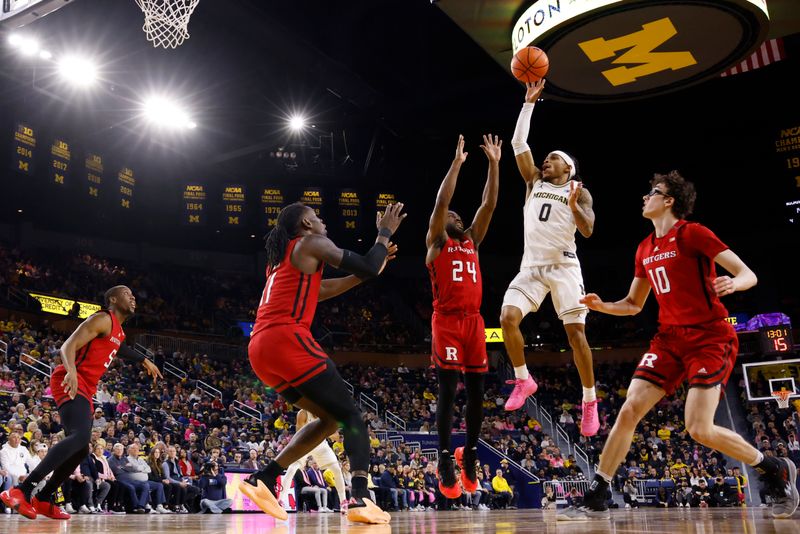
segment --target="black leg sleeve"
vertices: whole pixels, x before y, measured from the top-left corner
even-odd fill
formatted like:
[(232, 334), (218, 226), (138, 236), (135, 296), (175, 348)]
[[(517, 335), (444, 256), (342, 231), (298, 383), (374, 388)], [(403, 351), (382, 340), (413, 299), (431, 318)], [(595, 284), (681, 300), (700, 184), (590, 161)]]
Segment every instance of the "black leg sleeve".
[(439, 385), (437, 404), (436, 422), (439, 439), (440, 450), (446, 450), (452, 453), (451, 446), (451, 439), (453, 420), (454, 405), (459, 376), (459, 371), (437, 369)]
[(477, 446), (483, 419), (484, 373), (465, 373), (465, 386), (467, 398), (466, 411), (466, 441), (465, 448), (470, 449)]

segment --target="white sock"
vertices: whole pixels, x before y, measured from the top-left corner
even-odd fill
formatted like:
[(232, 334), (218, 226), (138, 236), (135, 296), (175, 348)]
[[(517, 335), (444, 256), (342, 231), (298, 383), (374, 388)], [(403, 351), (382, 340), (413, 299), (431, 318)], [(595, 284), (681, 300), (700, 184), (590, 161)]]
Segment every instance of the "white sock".
[(529, 376), (529, 373), (526, 365), (523, 365), (514, 367), (514, 372), (516, 379), (527, 380)]
[(588, 388), (584, 387), (583, 388), (583, 402), (591, 402), (596, 400), (596, 392), (595, 387)]
[(758, 451), (756, 457), (754, 461), (748, 464), (754, 467), (764, 461), (764, 456), (762, 452)]

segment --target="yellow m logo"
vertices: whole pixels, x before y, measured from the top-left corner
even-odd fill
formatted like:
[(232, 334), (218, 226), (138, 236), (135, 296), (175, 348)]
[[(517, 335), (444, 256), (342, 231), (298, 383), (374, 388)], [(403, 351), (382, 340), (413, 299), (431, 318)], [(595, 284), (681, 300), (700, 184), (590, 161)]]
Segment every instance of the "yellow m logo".
[(29, 165), (27, 162), (19, 161), (18, 162), (18, 170), (28, 172), (29, 170)]
[(200, 216), (198, 215), (189, 215), (188, 222), (191, 223), (199, 223), (200, 221)]
[(356, 222), (354, 221), (345, 221), (345, 228), (348, 229), (355, 229), (356, 227)]
[(121, 199), (121, 206), (124, 208), (130, 208), (130, 201), (126, 199)]
[(64, 176), (60, 174), (56, 173), (54, 179), (55, 183), (62, 184), (64, 184)]
[(614, 59), (613, 64), (639, 64), (633, 67), (621, 66), (601, 72), (614, 87), (634, 82), (639, 78), (670, 69), (674, 71), (697, 63), (691, 52), (654, 52), (652, 51), (676, 35), (677, 31), (669, 18), (664, 18), (643, 25), (640, 31), (609, 40), (602, 37), (580, 43), (580, 47), (589, 59), (593, 62), (614, 57), (617, 51), (628, 50)]
[(269, 227), (275, 227), (277, 224), (277, 218), (268, 218), (267, 225)]
[(233, 217), (229, 216), (228, 219), (228, 224), (231, 225), (238, 225), (239, 223), (239, 217)]
[(89, 195), (94, 197), (98, 197), (98, 189), (90, 186), (89, 189)]

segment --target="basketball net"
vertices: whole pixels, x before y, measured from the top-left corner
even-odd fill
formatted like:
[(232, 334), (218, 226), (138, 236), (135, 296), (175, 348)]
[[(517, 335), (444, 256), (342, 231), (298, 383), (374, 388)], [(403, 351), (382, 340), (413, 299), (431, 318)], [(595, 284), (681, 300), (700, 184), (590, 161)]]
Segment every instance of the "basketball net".
[(144, 23), (142, 28), (148, 40), (153, 43), (153, 47), (176, 48), (189, 38), (188, 25), (190, 17), (200, 0), (136, 0), (137, 4), (144, 13)]
[(789, 402), (792, 392), (787, 390), (780, 391), (776, 391), (772, 392), (772, 395), (775, 399), (778, 405), (779, 409), (784, 409), (789, 407)]

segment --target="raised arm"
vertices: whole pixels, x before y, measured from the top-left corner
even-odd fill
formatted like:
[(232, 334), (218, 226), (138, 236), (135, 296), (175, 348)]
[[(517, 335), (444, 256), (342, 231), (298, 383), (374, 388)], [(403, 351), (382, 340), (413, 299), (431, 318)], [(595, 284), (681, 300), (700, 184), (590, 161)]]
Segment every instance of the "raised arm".
[(98, 312), (89, 317), (81, 323), (78, 327), (69, 337), (60, 348), (62, 364), (64, 365), (66, 373), (62, 383), (65, 392), (69, 395), (71, 399), (74, 399), (78, 391), (77, 372), (75, 364), (76, 354), (77, 349), (86, 345), (95, 338), (107, 335), (111, 332), (112, 326), (112, 321), (110, 315), (105, 312)]
[(502, 141), (495, 135), (493, 139), (490, 133), (489, 135), (483, 135), (484, 144), (480, 146), (486, 155), (489, 163), (487, 180), (483, 191), (481, 204), (476, 214), (470, 227), (466, 232), (472, 239), (476, 248), (480, 245), (484, 238), (497, 203), (498, 192), (499, 188), (499, 162), (501, 155)]
[(713, 282), (713, 286), (717, 295), (721, 297), (737, 291), (742, 291), (755, 286), (757, 282), (757, 278), (753, 271), (731, 250), (728, 249), (718, 254), (713, 261), (734, 276), (731, 277), (723, 275), (716, 278)]
[(389, 240), (406, 216), (402, 211), (403, 207), (402, 203), (388, 205), (384, 214), (378, 214), (377, 224), (379, 229), (379, 234), (373, 247), (363, 256), (348, 250), (339, 248), (329, 239), (325, 236), (320, 234), (310, 234), (301, 239), (293, 251), (291, 260), (293, 265), (304, 273), (309, 274), (315, 272), (319, 266), (319, 262), (324, 262), (342, 270), (353, 274), (362, 280), (376, 277), (381, 272), (389, 253)]
[(545, 84), (545, 80), (543, 79), (538, 82), (526, 84), (527, 88), (526, 93), (525, 100), (516, 125), (513, 138), (511, 142), (518, 168), (526, 184), (526, 200), (536, 181), (540, 179), (541, 175), (540, 169), (535, 165), (530, 147), (527, 143), (530, 131), (530, 125), (532, 113), (536, 102), (544, 88)]
[(450, 202), (454, 193), (460, 169), (468, 154), (463, 151), (464, 145), (464, 139), (463, 135), (459, 135), (455, 156), (453, 161), (447, 173), (440, 186), (437, 196), (435, 205), (429, 221), (429, 228), (426, 237), (426, 245), (429, 249), (432, 247), (441, 247), (447, 238), (445, 229)]
[(568, 204), (572, 212), (577, 227), (579, 231), (586, 239), (592, 235), (595, 218), (593, 208), (593, 200), (588, 190), (584, 189), (581, 182), (573, 181), (570, 185), (570, 194), (568, 200)]
[[(354, 275), (350, 275), (345, 277), (325, 279), (321, 281), (321, 285), (318, 300), (320, 302), (335, 297), (360, 284), (363, 280)], [(388, 262), (395, 258), (398, 247), (393, 242), (388, 242), (388, 253), (378, 274), (382, 272)]]
[(623, 316), (638, 314), (642, 309), (651, 289), (648, 279), (635, 277), (632, 282), (628, 295), (624, 299), (614, 302), (603, 302), (598, 295), (594, 293), (590, 293), (581, 298), (580, 302), (586, 305), (589, 309), (612, 315)]

